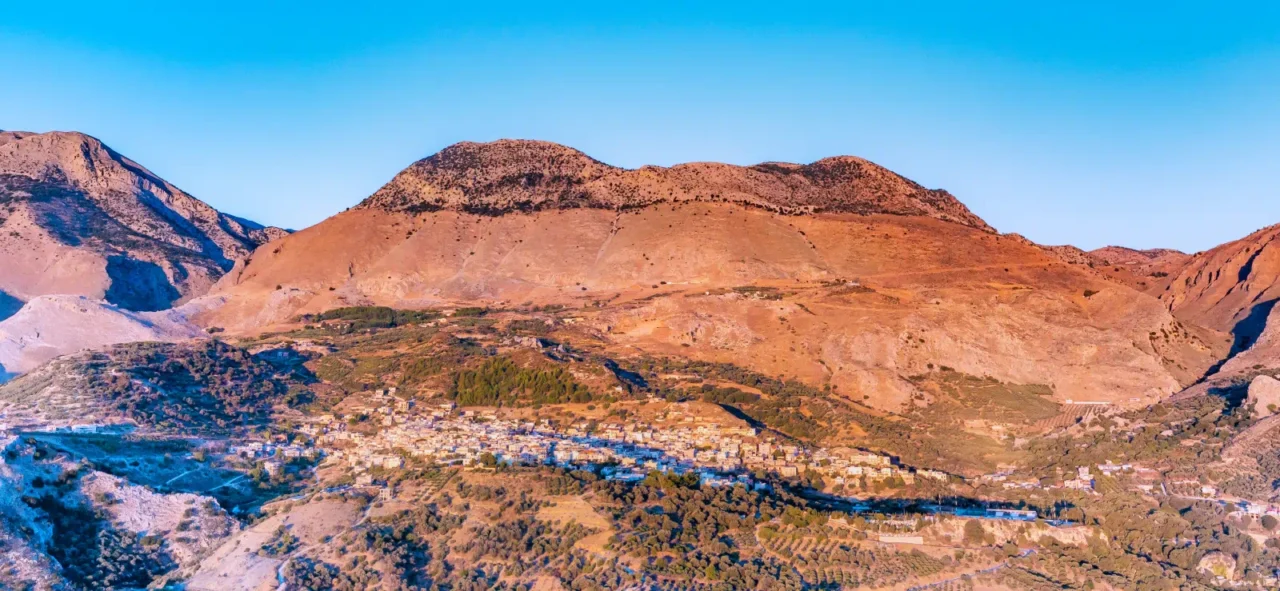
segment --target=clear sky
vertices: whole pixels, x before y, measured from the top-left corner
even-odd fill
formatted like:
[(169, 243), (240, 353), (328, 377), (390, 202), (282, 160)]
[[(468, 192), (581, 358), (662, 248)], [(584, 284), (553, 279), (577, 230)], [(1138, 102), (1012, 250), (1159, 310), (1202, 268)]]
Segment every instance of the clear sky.
[(805, 162), (840, 153), (867, 157), (927, 186), (948, 189), (997, 228), (1049, 244), (1167, 246), (1195, 252), (1280, 221), (1280, 3), (1190, 2), (675, 2), (671, 3), (335, 2), (160, 2), (63, 0), (7, 3), (0, 13), (0, 129), (89, 132), (196, 196), (229, 213), (292, 228), (305, 227), (358, 202), (410, 163), (456, 141), (516, 137), (561, 141), (610, 164), (630, 167), (705, 159), (744, 164), (773, 160)]

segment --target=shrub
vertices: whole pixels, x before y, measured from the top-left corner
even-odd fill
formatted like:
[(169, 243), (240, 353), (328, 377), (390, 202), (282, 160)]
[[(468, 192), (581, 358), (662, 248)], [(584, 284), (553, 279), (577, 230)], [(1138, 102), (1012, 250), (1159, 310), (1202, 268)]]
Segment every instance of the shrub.
[(964, 538), (967, 543), (977, 545), (985, 543), (985, 531), (981, 523), (975, 519), (971, 519), (966, 522), (964, 529)]

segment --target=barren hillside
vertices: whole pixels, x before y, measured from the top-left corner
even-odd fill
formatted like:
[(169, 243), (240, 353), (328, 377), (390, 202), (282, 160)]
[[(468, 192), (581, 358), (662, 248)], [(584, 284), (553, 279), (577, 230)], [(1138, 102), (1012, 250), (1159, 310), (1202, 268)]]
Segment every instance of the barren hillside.
[(31, 301), (13, 316), (0, 322), (0, 383), (10, 375), (29, 371), (52, 358), (85, 350), (94, 350), (118, 343), (144, 341), (175, 341), (196, 338), (204, 334), (185, 319), (190, 308), (148, 312), (134, 312), (81, 296), (41, 296)]
[(1196, 255), (1175, 274), (1171, 275), (1168, 288), (1159, 298), (1181, 318), (1234, 335), (1236, 351), (1246, 348), (1262, 333), (1267, 316), (1280, 295), (1280, 226), (1270, 226), (1239, 240), (1230, 242)]
[[(1226, 352), (1221, 335), (1178, 323), (1155, 299), (1077, 267), (1017, 236), (999, 236), (954, 199), (854, 158), (828, 159), (809, 166), (778, 164), (748, 168), (703, 164), (621, 171), (565, 148), (539, 142), (457, 145), (412, 166), (359, 207), (256, 251), (247, 265), (234, 269), (213, 291), (229, 303), (199, 320), (208, 325), (249, 332), (337, 306), (371, 304), (416, 308), (456, 304), (506, 306), (555, 304), (582, 309), (582, 320), (620, 349), (745, 362), (760, 371), (833, 385), (847, 397), (895, 410), (928, 399), (907, 378), (937, 365), (1019, 383), (1046, 383), (1063, 400), (1151, 401), (1193, 382)], [(845, 176), (814, 173), (841, 161)], [(637, 186), (670, 187), (660, 191), (638, 192)], [(626, 184), (629, 177), (653, 182)]]
[(202, 293), (239, 259), (261, 244), (286, 233), (218, 212), (91, 137), (80, 133), (52, 133), (0, 132), (0, 269), (0, 315), (7, 315), (5, 301), (24, 301), (45, 294), (85, 295), (135, 310), (158, 310)]

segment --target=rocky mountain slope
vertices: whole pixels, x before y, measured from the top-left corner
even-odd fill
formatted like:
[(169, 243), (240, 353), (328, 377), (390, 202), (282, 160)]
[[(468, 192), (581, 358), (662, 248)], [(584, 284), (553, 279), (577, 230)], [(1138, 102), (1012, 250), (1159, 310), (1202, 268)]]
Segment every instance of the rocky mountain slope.
[(0, 314), (14, 307), (4, 302), (23, 301), (47, 294), (71, 294), (103, 299), (130, 310), (159, 310), (202, 293), (240, 258), (267, 241), (285, 234), (284, 230), (266, 227), (218, 212), (91, 137), (80, 133), (51, 132), (42, 134), (0, 131), (0, 269)]
[[(1167, 250), (1138, 251), (1114, 246), (1087, 253), (1090, 265), (1102, 275), (1159, 298), (1180, 320), (1230, 334), (1232, 341), (1231, 356), (1249, 350), (1273, 323), (1268, 321), (1276, 301), (1280, 300), (1280, 249), (1277, 245), (1280, 226), (1270, 226), (1245, 237), (1193, 255)], [(1269, 353), (1257, 352), (1255, 357)]]
[(410, 167), (359, 206), (261, 249), (214, 287), (228, 304), (197, 319), (207, 325), (249, 332), (337, 306), (375, 304), (406, 308), (457, 305), (559, 305), (583, 310), (581, 319), (619, 349), (743, 363), (759, 371), (832, 386), (849, 398), (896, 411), (929, 398), (907, 378), (940, 366), (1012, 382), (1048, 384), (1059, 398), (1134, 403), (1162, 397), (1194, 381), (1225, 353), (1224, 336), (1178, 322), (1157, 300), (1091, 272), (1017, 236), (1000, 236), (948, 194), (924, 188), (870, 163), (843, 156), (807, 165), (769, 164), (743, 168), (712, 163), (620, 170), (553, 143), (503, 141), (453, 146)]
[(1280, 297), (1280, 226), (1270, 226), (1239, 240), (1230, 242), (1196, 255), (1169, 277), (1169, 285), (1159, 298), (1180, 317), (1196, 323), (1234, 334), (1236, 351), (1246, 349), (1261, 335), (1270, 311)]
[(99, 349), (117, 343), (144, 341), (177, 341), (204, 336), (203, 332), (186, 320), (186, 315), (193, 311), (193, 306), (156, 312), (134, 312), (82, 296), (61, 295), (57, 296), (41, 296), (31, 301), (13, 316), (0, 322), (0, 383), (13, 374), (26, 372), (55, 357), (83, 350)]

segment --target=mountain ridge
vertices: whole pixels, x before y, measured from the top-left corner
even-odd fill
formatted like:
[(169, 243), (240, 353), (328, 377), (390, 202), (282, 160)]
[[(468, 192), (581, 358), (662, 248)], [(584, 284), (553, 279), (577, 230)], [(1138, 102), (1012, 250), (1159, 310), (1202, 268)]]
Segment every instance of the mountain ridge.
[(91, 136), (77, 132), (32, 132), (4, 131), (0, 135), (0, 265), (11, 271), (0, 278), (0, 290), (24, 301), (41, 295), (72, 294), (103, 298), (129, 309), (157, 310), (202, 294), (213, 282), (256, 247), (287, 232), (224, 214), (180, 189)]
[(931, 190), (864, 159), (851, 156), (828, 157), (809, 164), (767, 162), (748, 167), (709, 162), (684, 163), (669, 167), (648, 165), (632, 170), (606, 164), (570, 147), (545, 141), (504, 139), (486, 143), (460, 142), (414, 163), (356, 207), (415, 213), (448, 209), (488, 215), (572, 208), (630, 209), (665, 203), (692, 201), (729, 202), (787, 214), (838, 213), (913, 215), (932, 217), (994, 232), (993, 228), (944, 190)]

